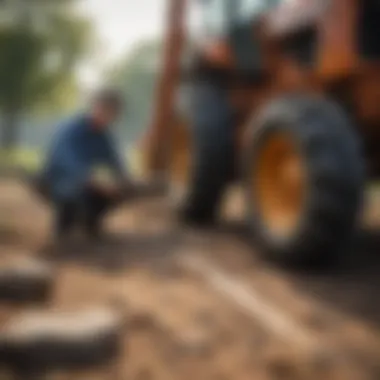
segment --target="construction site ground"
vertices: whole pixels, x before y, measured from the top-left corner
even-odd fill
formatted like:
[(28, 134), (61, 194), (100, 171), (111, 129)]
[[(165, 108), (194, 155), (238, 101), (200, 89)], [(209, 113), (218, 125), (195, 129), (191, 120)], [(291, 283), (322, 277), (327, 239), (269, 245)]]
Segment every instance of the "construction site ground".
[[(52, 374), (52, 379), (188, 380), (375, 380), (380, 379), (380, 227), (380, 195), (370, 190), (362, 227), (347, 247), (342, 262), (328, 268), (312, 270), (284, 268), (267, 262), (245, 236), (238, 191), (232, 195), (226, 209), (224, 221), (216, 229), (202, 231), (185, 228), (177, 223), (168, 203), (160, 198), (127, 204), (110, 218), (107, 227), (109, 234), (102, 242), (89, 242), (80, 237), (60, 248), (51, 242), (49, 223), (51, 216), (48, 209), (15, 180), (2, 180), (0, 184), (0, 265), (9, 256), (37, 256), (51, 263), (57, 269), (52, 300), (45, 308), (74, 310), (92, 306), (105, 305), (122, 313), (125, 319), (124, 351), (112, 368), (98, 368), (80, 373)], [(0, 305), (0, 326), (23, 311), (24, 307)]]

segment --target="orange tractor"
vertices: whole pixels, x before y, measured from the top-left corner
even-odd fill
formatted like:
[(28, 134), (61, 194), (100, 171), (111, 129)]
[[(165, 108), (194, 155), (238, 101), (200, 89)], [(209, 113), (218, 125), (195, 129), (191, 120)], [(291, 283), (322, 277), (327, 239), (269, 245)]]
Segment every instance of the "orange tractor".
[[(152, 173), (166, 173), (172, 183), (181, 184), (186, 191), (185, 207), (193, 217), (214, 213), (225, 187), (233, 178), (239, 180), (244, 188), (247, 227), (264, 252), (271, 258), (288, 263), (311, 263), (335, 257), (354, 230), (360, 210), (365, 178), (380, 176), (380, 2), (375, 0), (173, 0), (169, 4), (169, 24), (165, 54), (154, 119), (148, 135), (146, 150), (146, 163)], [(190, 87), (195, 84), (198, 88), (190, 98), (201, 107), (200, 113), (213, 122), (203, 122), (196, 108), (184, 116), (176, 105), (176, 99), (184, 86), (181, 64), (186, 41), (186, 19), (193, 7), (199, 7), (203, 22), (202, 36), (197, 36), (192, 71), (185, 81)], [(208, 109), (208, 100), (220, 96), (220, 100)]]

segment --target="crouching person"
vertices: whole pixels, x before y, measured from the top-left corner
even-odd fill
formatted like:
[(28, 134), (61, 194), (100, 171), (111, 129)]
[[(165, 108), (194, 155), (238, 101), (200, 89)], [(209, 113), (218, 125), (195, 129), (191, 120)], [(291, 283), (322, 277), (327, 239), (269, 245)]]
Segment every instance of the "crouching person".
[[(108, 211), (118, 205), (133, 191), (133, 187), (110, 135), (111, 124), (119, 117), (123, 107), (120, 95), (114, 91), (106, 90), (98, 93), (94, 98), (87, 111), (73, 117), (61, 125), (52, 142), (46, 158), (43, 170), (38, 180), (38, 188), (50, 202), (54, 209), (54, 232), (57, 239), (65, 238), (71, 233), (74, 227), (82, 227), (91, 238), (98, 238), (102, 232), (102, 224), (104, 217)], [(96, 183), (91, 179), (94, 169), (100, 165), (109, 167), (115, 175), (115, 182), (118, 186), (106, 187)]]

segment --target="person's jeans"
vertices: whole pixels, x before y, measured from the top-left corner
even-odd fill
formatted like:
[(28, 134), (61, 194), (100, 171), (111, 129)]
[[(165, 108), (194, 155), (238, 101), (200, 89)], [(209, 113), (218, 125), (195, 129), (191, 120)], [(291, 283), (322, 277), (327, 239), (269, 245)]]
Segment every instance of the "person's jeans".
[(187, 199), (181, 211), (186, 220), (204, 223), (213, 222), (217, 216), (224, 193), (228, 184), (232, 177), (234, 169), (234, 128), (233, 111), (228, 98), (228, 91), (224, 88), (211, 82), (199, 82), (193, 86), (191, 127), (192, 137), (192, 176)]
[(56, 236), (62, 236), (67, 234), (76, 226), (84, 227), (87, 233), (93, 235), (97, 235), (100, 231), (101, 225), (104, 218), (107, 213), (118, 206), (127, 201), (141, 199), (158, 196), (166, 194), (167, 187), (164, 182), (155, 182), (141, 183), (131, 182), (128, 187), (124, 188), (121, 187), (114, 192), (109, 189), (93, 184), (85, 187), (79, 196), (75, 198), (64, 198), (55, 196), (49, 185), (39, 176), (33, 176), (29, 181), (33, 192), (41, 199), (53, 207), (54, 213), (54, 227)]
[(54, 200), (53, 205), (55, 213), (55, 233), (57, 237), (63, 237), (70, 233), (75, 226), (83, 227), (86, 233), (91, 237), (96, 237), (100, 234), (103, 220), (108, 211), (109, 211), (119, 203), (119, 201), (116, 197), (112, 197), (99, 189), (92, 187), (87, 187), (77, 199), (68, 199)]

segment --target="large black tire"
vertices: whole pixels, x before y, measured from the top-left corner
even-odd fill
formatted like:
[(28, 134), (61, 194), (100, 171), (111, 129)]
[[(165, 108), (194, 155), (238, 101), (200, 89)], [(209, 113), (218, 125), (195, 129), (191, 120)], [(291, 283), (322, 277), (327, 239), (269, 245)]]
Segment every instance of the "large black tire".
[[(354, 230), (360, 209), (364, 182), (364, 162), (355, 132), (348, 119), (340, 107), (325, 99), (307, 96), (289, 96), (289, 97), (275, 101), (267, 107), (261, 115), (253, 121), (250, 145), (244, 160), (248, 207), (248, 221), (251, 231), (262, 252), (275, 261), (290, 265), (325, 263), (331, 259), (335, 260)], [(276, 132), (289, 133), (299, 150), (306, 174), (306, 199), (303, 205), (299, 223), (289, 236), (277, 238), (263, 220), (254, 183), (258, 161), (264, 146)]]
[(233, 130), (232, 113), (224, 90), (211, 83), (197, 84), (194, 96), (194, 109), (193, 122), (191, 126), (191, 138), (192, 142), (190, 183), (181, 209), (183, 218), (187, 221), (202, 224), (207, 224), (216, 218), (225, 188), (232, 176), (234, 164), (233, 141)]

